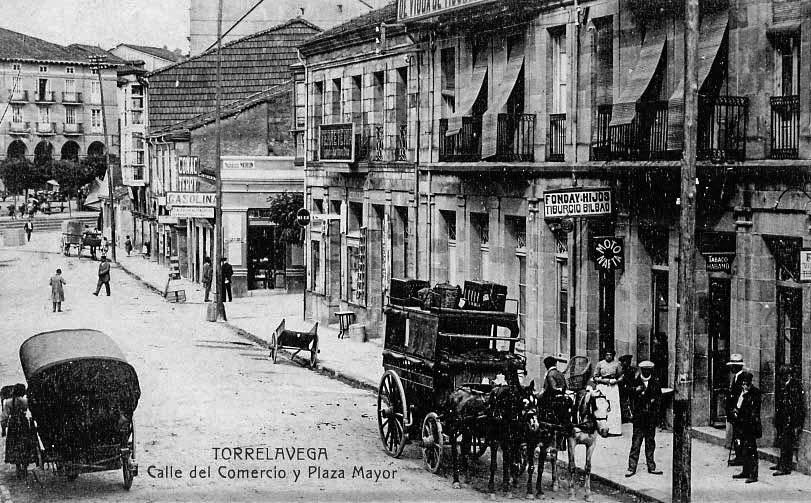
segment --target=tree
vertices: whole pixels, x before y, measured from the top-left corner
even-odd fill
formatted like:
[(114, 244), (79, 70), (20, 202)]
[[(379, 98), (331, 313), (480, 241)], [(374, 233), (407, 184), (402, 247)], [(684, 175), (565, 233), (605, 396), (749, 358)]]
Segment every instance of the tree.
[(283, 257), (278, 265), (283, 266), (286, 252), (290, 245), (303, 245), (303, 234), (302, 229), (296, 222), (297, 212), (304, 206), (304, 201), (303, 194), (298, 192), (284, 192), (267, 197), (269, 218), (276, 224), (275, 229), (275, 257)]
[(60, 192), (70, 197), (74, 197), (78, 195), (81, 188), (94, 180), (97, 174), (97, 169), (94, 163), (83, 160), (79, 162), (64, 160), (52, 161), (50, 176), (59, 183)]
[(13, 194), (20, 194), (35, 183), (36, 176), (33, 163), (25, 157), (16, 157), (6, 159), (0, 163), (0, 174), (6, 187), (7, 191)]

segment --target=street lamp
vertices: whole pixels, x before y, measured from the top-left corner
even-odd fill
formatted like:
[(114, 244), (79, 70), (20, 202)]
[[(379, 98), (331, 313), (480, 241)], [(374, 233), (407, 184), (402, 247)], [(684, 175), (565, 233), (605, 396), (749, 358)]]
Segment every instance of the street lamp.
[(112, 261), (116, 263), (116, 232), (115, 215), (113, 203), (113, 197), (112, 166), (110, 162), (110, 158), (109, 151), (110, 147), (108, 133), (106, 113), (106, 108), (104, 98), (102, 75), (102, 69), (110, 67), (106, 64), (106, 59), (105, 55), (95, 54), (88, 57), (92, 64), (91, 68), (97, 73), (99, 85), (101, 106), (105, 152), (106, 172), (105, 176), (107, 180), (109, 199), (111, 233)]

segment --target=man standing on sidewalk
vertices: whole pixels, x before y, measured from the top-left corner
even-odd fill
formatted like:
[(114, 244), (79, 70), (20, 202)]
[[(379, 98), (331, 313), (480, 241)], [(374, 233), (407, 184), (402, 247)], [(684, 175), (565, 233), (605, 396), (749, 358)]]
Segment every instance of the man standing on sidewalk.
[(633, 409), (633, 432), (631, 448), (629, 455), (627, 477), (633, 476), (636, 472), (642, 442), (645, 442), (645, 454), (648, 472), (657, 475), (661, 475), (663, 471), (657, 470), (654, 459), (656, 426), (659, 421), (659, 407), (661, 395), (661, 386), (657, 377), (652, 375), (654, 364), (647, 360), (639, 363), (640, 375), (634, 380), (632, 389)]
[(98, 271), (98, 279), (96, 291), (92, 294), (97, 297), (103, 284), (105, 287), (107, 296), (110, 296), (110, 265), (105, 256), (102, 256)]
[(762, 428), (760, 416), (761, 396), (759, 389), (752, 384), (753, 376), (750, 372), (743, 372), (739, 377), (742, 389), (741, 393), (738, 398), (732, 415), (736, 438), (740, 439), (742, 461), (743, 461), (741, 473), (732, 476), (736, 479), (746, 478), (746, 483), (758, 482), (758, 462), (757, 439), (762, 437)]
[(730, 383), (725, 401), (726, 429), (726, 436), (725, 445), (727, 449), (734, 452), (734, 457), (728, 461), (728, 466), (742, 466), (742, 459), (739, 440), (735, 436), (735, 429), (731, 418), (737, 402), (742, 390), (741, 388), (740, 377), (743, 372), (744, 366), (743, 356), (739, 354), (732, 354), (727, 364), (730, 374)]
[(775, 409), (774, 424), (777, 435), (777, 444), (780, 449), (780, 458), (778, 464), (771, 467), (774, 471), (773, 476), (789, 475), (792, 471), (795, 445), (803, 426), (805, 418), (805, 395), (801, 383), (795, 378), (793, 368), (789, 365), (783, 365), (779, 370), (778, 377), (779, 381), (775, 398)]
[(24, 226), (25, 232), (27, 236), (27, 242), (30, 242), (31, 236), (33, 229), (33, 227), (32, 218), (30, 218), (25, 222)]
[(211, 263), (211, 259), (205, 256), (202, 271), (202, 282), (205, 289), (205, 294), (204, 301), (209, 303), (209, 298), (211, 287), (213, 275), (213, 269)]
[(227, 293), (227, 301), (232, 303), (232, 296), (231, 281), (233, 274), (233, 269), (225, 256), (221, 260), (221, 268), (223, 287), (224, 292), (223, 295), (223, 301), (225, 301), (225, 296)]

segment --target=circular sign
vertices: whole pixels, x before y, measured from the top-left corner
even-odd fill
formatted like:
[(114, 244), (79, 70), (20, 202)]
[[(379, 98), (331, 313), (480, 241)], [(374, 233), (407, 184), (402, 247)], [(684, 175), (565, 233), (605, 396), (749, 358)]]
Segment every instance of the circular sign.
[(311, 216), (309, 211), (305, 208), (301, 208), (297, 213), (296, 217), (296, 221), (298, 225), (304, 227), (310, 224), (311, 220)]

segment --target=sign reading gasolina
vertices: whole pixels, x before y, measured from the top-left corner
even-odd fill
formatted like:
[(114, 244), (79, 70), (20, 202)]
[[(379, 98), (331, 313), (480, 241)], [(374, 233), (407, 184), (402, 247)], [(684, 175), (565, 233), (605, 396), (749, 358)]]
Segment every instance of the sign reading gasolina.
[(198, 192), (194, 193), (174, 192), (168, 192), (166, 195), (166, 203), (170, 206), (193, 206), (214, 207), (216, 203), (216, 193), (204, 193)]
[(582, 216), (591, 216), (608, 214), (612, 213), (612, 205), (611, 188), (584, 188), (580, 189), (567, 189), (556, 191), (544, 192), (544, 218), (552, 218)]

